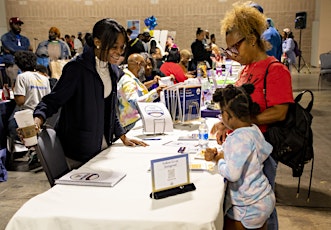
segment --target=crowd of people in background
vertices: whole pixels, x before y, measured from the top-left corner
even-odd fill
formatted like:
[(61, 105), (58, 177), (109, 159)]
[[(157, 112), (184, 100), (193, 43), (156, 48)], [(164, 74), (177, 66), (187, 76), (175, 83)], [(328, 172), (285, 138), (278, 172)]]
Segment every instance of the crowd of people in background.
[[(169, 34), (166, 41), (165, 47), (161, 47), (160, 42), (155, 39), (147, 30), (136, 37), (132, 39), (128, 36), (129, 41), (127, 51), (122, 60), (117, 64), (126, 64), (129, 56), (134, 53), (147, 53), (151, 55), (153, 59), (153, 63), (157, 63), (153, 67), (153, 71), (160, 71), (161, 67), (166, 72), (160, 75), (173, 75), (175, 83), (182, 82), (196, 75), (196, 69), (199, 62), (205, 62), (208, 68), (213, 68), (223, 62), (224, 58), (223, 52), (216, 43), (216, 38), (215, 34), (209, 35), (209, 30), (204, 30), (199, 27), (196, 32), (196, 38), (191, 45), (191, 50), (185, 49), (183, 53), (175, 42), (175, 38)], [(66, 34), (62, 37), (59, 28), (52, 26), (48, 32), (48, 39), (39, 43), (35, 51), (37, 58), (37, 64), (43, 65), (48, 68), (51, 77), (52, 73), (49, 64), (50, 61), (63, 60), (68, 60), (83, 52), (83, 48), (86, 43), (82, 32), (78, 32), (77, 36)], [(6, 73), (8, 80), (3, 80), (2, 84), (7, 83), (11, 86), (20, 70), (15, 63), (12, 54), (19, 50), (33, 50), (27, 37), (20, 35), (23, 22), (19, 17), (10, 18), (9, 24), (12, 29), (6, 34), (2, 36), (2, 48), (3, 54), (0, 61), (6, 64)], [(286, 65), (289, 69), (296, 64), (297, 51), (298, 47), (290, 28), (285, 28), (281, 33), (275, 28), (275, 24), (271, 18), (267, 18), (267, 28), (262, 36), (272, 45), (268, 51), (267, 49), (267, 54), (275, 57)], [(250, 4), (257, 9), (263, 14), (263, 8), (256, 4)], [(133, 32), (127, 29), (127, 34), (131, 35)], [(172, 66), (171, 71), (168, 66)], [(182, 67), (179, 70), (178, 66)], [(175, 65), (168, 63), (175, 63)]]

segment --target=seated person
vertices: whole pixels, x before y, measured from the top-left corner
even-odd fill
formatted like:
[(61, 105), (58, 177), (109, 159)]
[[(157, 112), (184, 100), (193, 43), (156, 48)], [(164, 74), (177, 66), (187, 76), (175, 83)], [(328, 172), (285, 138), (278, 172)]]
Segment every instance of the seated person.
[(33, 111), (42, 98), (44, 96), (50, 93), (50, 84), (48, 78), (36, 71), (37, 61), (36, 63), (37, 57), (33, 52), (29, 51), (17, 51), (15, 54), (15, 62), (20, 69), (21, 69), (22, 73), (18, 75), (13, 89), (14, 98), (16, 103), (16, 107), (13, 113), (9, 119), (8, 124), (9, 136), (16, 140), (20, 140), (17, 135), (17, 124), (14, 118), (15, 112), (22, 110), (29, 109)]
[[(28, 109), (33, 111), (39, 102), (41, 101), (42, 97), (50, 93), (50, 84), (48, 78), (35, 70), (37, 65), (37, 56), (31, 51), (17, 51), (14, 56), (16, 65), (21, 69), (22, 73), (18, 75), (13, 89), (14, 98), (16, 103), (16, 107), (13, 112), (8, 121), (8, 129), (9, 135), (12, 141), (16, 140), (21, 141), (17, 134), (17, 130), (18, 126), (14, 117), (16, 111), (24, 110)], [(36, 153), (32, 151), (33, 152), (29, 152), (29, 160), (28, 162), (30, 170), (34, 169), (39, 166), (38, 159)]]
[(194, 76), (194, 71), (188, 71), (189, 64), (192, 55), (190, 51), (186, 49), (184, 49), (180, 51), (180, 58), (179, 65), (182, 69), (184, 72), (186, 77), (189, 78), (195, 77)]
[[(164, 62), (160, 68), (160, 70), (167, 76), (171, 76), (172, 74), (175, 78), (174, 83), (185, 82), (183, 81), (187, 80), (188, 76), (186, 76), (182, 68), (178, 63), (180, 58), (180, 56), (178, 52), (174, 53), (169, 53), (169, 54), (165, 63)], [(189, 76), (192, 77), (194, 76)]]
[(156, 64), (156, 60), (149, 54), (145, 52), (144, 53), (140, 53), (144, 58), (146, 63), (144, 76), (140, 79), (139, 80), (144, 83), (145, 86), (150, 90), (154, 89), (158, 87), (158, 81), (162, 78), (160, 77), (165, 77), (165, 74), (160, 71), (157, 67)]
[(163, 57), (160, 49), (159, 48), (155, 48), (155, 53), (152, 54), (152, 57), (156, 60), (157, 68), (159, 69), (164, 62), (164, 57)]
[(127, 131), (134, 127), (135, 122), (136, 122), (140, 119), (140, 115), (137, 108), (137, 102), (152, 102), (159, 97), (160, 92), (161, 92), (163, 87), (160, 86), (155, 89), (148, 91), (147, 87), (139, 80), (140, 76), (145, 74), (145, 69), (146, 63), (143, 57), (139, 54), (131, 54), (128, 59), (128, 68), (123, 70), (125, 74), (121, 77), (117, 85), (118, 96), (119, 102), (119, 114), (120, 122), (124, 129)]

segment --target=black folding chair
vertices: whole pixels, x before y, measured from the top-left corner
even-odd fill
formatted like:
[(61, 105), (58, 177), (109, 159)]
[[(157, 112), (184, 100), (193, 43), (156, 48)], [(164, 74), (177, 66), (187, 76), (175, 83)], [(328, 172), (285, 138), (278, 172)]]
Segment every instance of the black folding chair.
[(320, 54), (320, 71), (318, 83), (318, 89), (322, 84), (322, 78), (325, 76), (329, 75), (331, 80), (331, 51), (327, 52), (329, 53), (324, 53)]
[(67, 164), (63, 149), (54, 129), (45, 126), (41, 132), (38, 137), (38, 143), (36, 147), (36, 152), (45, 172), (51, 187), (55, 185), (55, 180), (62, 176), (71, 170), (69, 169)]

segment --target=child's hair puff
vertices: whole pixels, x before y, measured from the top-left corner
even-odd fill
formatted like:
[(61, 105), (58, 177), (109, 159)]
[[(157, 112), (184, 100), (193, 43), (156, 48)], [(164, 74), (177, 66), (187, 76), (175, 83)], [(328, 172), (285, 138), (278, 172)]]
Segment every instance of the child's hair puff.
[(250, 96), (254, 91), (255, 88), (253, 84), (245, 84), (240, 87), (236, 87), (232, 84), (228, 84), (225, 88), (220, 88), (216, 90), (213, 96), (213, 101), (219, 103), (222, 110), (226, 110), (227, 109), (231, 110), (233, 114), (241, 120), (245, 120), (251, 116), (256, 115), (260, 113), (260, 107), (257, 103), (253, 102)]

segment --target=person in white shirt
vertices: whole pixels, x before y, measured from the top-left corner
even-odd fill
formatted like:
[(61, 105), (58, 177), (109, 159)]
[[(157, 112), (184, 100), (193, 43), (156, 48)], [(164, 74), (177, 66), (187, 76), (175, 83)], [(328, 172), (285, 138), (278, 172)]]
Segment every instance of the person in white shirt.
[[(49, 81), (47, 77), (36, 71), (37, 61), (37, 56), (31, 51), (16, 51), (15, 56), (15, 62), (20, 69), (21, 69), (22, 73), (17, 76), (15, 84), (13, 88), (14, 99), (16, 103), (16, 107), (13, 112), (8, 121), (8, 132), (11, 142), (14, 142), (14, 140), (20, 141), (17, 131), (18, 126), (14, 117), (15, 111), (25, 110), (29, 110), (33, 111), (37, 105), (45, 95), (49, 94), (51, 90)], [(29, 151), (29, 159), (28, 164), (30, 170), (34, 169), (39, 166), (37, 157), (35, 153)]]
[(15, 84), (13, 88), (13, 92), (16, 104), (16, 107), (12, 115), (9, 119), (9, 132), (10, 136), (18, 140), (16, 129), (17, 129), (17, 125), (15, 120), (13, 116), (16, 111), (22, 110), (29, 109), (33, 111), (43, 96), (47, 95), (51, 91), (49, 82), (48, 78), (36, 71), (35, 71), (37, 64), (37, 56), (31, 51), (17, 51), (15, 54), (15, 62), (22, 71), (22, 73), (18, 75)]
[(73, 35), (71, 36), (74, 43), (74, 49), (76, 54), (81, 54), (83, 51), (83, 45), (81, 41)]

